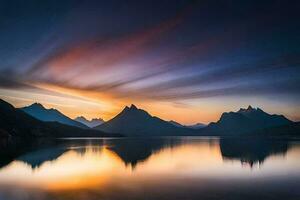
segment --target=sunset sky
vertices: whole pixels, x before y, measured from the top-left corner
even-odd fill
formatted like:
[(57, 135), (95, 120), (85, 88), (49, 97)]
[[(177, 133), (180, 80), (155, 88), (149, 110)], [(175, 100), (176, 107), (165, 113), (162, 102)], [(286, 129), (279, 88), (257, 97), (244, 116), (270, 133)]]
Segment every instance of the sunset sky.
[(89, 119), (99, 117), (108, 120), (122, 110), (124, 106), (134, 104), (165, 120), (173, 120), (186, 124), (216, 121), (222, 112), (235, 110), (250, 105), (261, 108), (267, 112), (283, 114), (288, 118), (296, 121), (300, 119), (300, 1), (254, 1), (229, 0), (225, 1), (153, 0), (144, 1), (118, 0), (101, 1), (51, 0), (35, 1), (29, 0), (11, 1), (1, 0), (0, 5), (0, 97), (18, 107), (24, 106), (38, 101), (49, 108), (53, 107), (73, 118), (82, 115)]

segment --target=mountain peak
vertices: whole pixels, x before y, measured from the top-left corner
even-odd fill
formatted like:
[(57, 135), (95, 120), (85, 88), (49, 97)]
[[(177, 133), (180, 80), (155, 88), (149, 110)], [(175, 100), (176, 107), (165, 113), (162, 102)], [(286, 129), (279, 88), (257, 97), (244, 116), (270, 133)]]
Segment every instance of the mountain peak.
[(249, 105), (247, 109), (248, 111), (253, 110), (253, 109), (251, 105)]
[(133, 104), (131, 104), (130, 109), (133, 110), (137, 110), (138, 108)]
[(131, 104), (129, 108), (129, 106), (127, 106), (122, 110), (125, 111), (135, 111), (140, 110), (133, 104)]
[(104, 120), (101, 118), (94, 118), (90, 120), (87, 119), (83, 116), (79, 116), (80, 117), (76, 117), (74, 120), (83, 124), (91, 128), (93, 128), (104, 123)]
[(87, 126), (83, 125), (83, 124), (73, 120), (66, 116), (64, 114), (57, 110), (53, 108), (48, 109), (43, 106), (42, 104), (38, 103), (34, 103), (30, 105), (19, 109), (23, 110), (26, 113), (42, 121), (51, 122), (59, 122), (59, 123), (68, 125), (75, 126), (82, 128), (87, 128)]
[(33, 107), (45, 109), (45, 107), (41, 104), (36, 102), (34, 103), (27, 107)]
[(248, 108), (242, 108), (237, 112), (231, 112), (223, 113), (220, 118), (218, 122), (209, 124), (210, 129), (217, 132), (222, 132), (222, 134), (232, 134), (229, 132), (236, 133), (249, 133), (252, 131), (257, 130), (263, 128), (269, 128), (267, 127), (286, 125), (292, 122), (283, 116), (277, 115), (272, 115), (265, 112), (259, 108), (254, 108), (249, 105)]
[(254, 109), (250, 104), (246, 109), (244, 108), (240, 108), (238, 112), (238, 113), (242, 113), (256, 111), (255, 107)]
[(126, 106), (122, 111), (113, 118), (99, 126), (95, 127), (96, 129), (101, 130), (106, 132), (117, 133), (121, 133), (127, 136), (150, 136), (171, 135), (175, 134), (177, 135), (190, 133), (191, 129), (186, 129), (183, 127), (178, 127), (173, 125), (172, 122), (168, 122), (154, 116), (152, 116), (146, 111), (142, 109), (137, 108), (133, 103), (130, 107)]
[(83, 116), (79, 116), (74, 119), (75, 120), (85, 120), (87, 119)]

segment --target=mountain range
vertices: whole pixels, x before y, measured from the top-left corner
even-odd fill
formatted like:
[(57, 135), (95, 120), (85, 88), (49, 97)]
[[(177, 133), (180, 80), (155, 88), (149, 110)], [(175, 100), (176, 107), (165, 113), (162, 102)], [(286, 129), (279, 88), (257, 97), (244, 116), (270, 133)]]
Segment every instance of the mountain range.
[[(194, 135), (205, 136), (239, 136), (243, 135), (266, 136), (300, 136), (300, 123), (294, 122), (281, 115), (269, 114), (258, 108), (254, 108), (250, 106), (246, 109), (242, 108), (236, 112), (227, 112), (223, 113), (218, 121), (205, 125), (200, 124), (195, 127), (182, 125), (174, 121), (166, 121), (151, 115), (144, 110), (138, 108), (134, 105), (126, 106), (120, 113), (110, 120), (99, 125), (93, 128), (88, 128), (94, 126), (90, 124), (85, 125), (77, 121), (73, 120), (54, 109), (46, 109), (41, 104), (35, 103), (30, 106), (19, 109), (15, 108), (7, 102), (0, 100), (0, 137), (14, 136), (43, 137), (61, 137), (116, 136), (120, 136), (121, 133), (124, 136), (190, 136)], [(89, 121), (82, 117), (77, 118), (77, 120), (85, 120), (89, 122), (102, 123), (101, 119)]]
[(129, 107), (126, 106), (116, 117), (94, 128), (107, 132), (115, 132), (124, 134), (126, 136), (166, 136), (170, 135), (175, 136), (199, 135), (206, 136), (230, 136), (253, 135), (257, 136), (261, 135), (265, 136), (280, 135), (300, 135), (300, 123), (296, 123), (288, 119), (282, 115), (269, 114), (258, 108), (254, 108), (249, 105), (247, 109), (242, 108), (236, 112), (223, 113), (218, 121), (211, 123), (208, 125), (199, 124), (195, 126), (186, 126), (174, 121), (166, 121), (151, 115), (144, 110), (137, 108), (134, 104)]
[(114, 135), (91, 129), (84, 129), (73, 126), (63, 124), (56, 122), (45, 122), (37, 119), (26, 113), (21, 109), (14, 108), (12, 105), (0, 99), (0, 137), (26, 137), (30, 138), (35, 137), (102, 137), (121, 136), (115, 133)]
[(188, 128), (175, 126), (175, 125), (167, 121), (165, 121), (157, 117), (151, 115), (147, 112), (145, 110), (139, 109), (133, 104), (130, 107), (126, 106), (119, 114), (110, 120), (94, 128), (106, 132), (112, 132), (121, 133), (127, 136), (160, 136), (175, 135), (173, 136), (180, 135), (191, 135), (195, 134), (193, 130)]
[(74, 119), (74, 120), (91, 128), (93, 128), (102, 124), (105, 122), (102, 118), (95, 118), (91, 120), (87, 120), (85, 117), (81, 116)]
[(82, 128), (88, 128), (88, 126), (84, 125), (84, 124), (74, 120), (66, 116), (57, 110), (52, 108), (50, 109), (46, 109), (43, 105), (38, 103), (37, 103), (32, 104), (32, 105), (21, 108), (20, 109), (26, 113), (42, 121), (47, 122), (59, 122), (59, 123), (77, 127)]

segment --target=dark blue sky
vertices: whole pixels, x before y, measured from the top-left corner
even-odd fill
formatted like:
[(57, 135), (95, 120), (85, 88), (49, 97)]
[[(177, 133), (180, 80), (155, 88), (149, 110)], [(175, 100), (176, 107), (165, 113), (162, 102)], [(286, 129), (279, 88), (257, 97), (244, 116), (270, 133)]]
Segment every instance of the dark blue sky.
[[(113, 99), (117, 108), (131, 102), (150, 108), (156, 114), (163, 104), (170, 109), (186, 108), (177, 112), (189, 112), (190, 109), (199, 111), (199, 116), (185, 121), (213, 120), (214, 116), (205, 118), (200, 109), (206, 109), (206, 114), (211, 116), (224, 110), (228, 110), (249, 104), (254, 104), (265, 108), (271, 112), (281, 112), (296, 120), (300, 119), (300, 37), (300, 1), (228, 1), (178, 1), (165, 0), (133, 1), (116, 0), (106, 1), (46, 1), (9, 1), (1, 0), (0, 5), (0, 83), (1, 97), (17, 105), (21, 105), (36, 101), (43, 101), (49, 105), (61, 105), (56, 98), (78, 99), (85, 102), (100, 102), (104, 105)], [(96, 114), (113, 115), (114, 111), (110, 112), (104, 109)], [(50, 101), (45, 95), (53, 97)], [(170, 118), (166, 113), (163, 117)]]

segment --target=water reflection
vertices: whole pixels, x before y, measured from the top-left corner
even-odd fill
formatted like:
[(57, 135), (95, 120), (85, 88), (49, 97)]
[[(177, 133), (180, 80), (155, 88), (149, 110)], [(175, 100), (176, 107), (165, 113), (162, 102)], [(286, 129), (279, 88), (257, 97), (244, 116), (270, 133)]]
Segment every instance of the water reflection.
[(17, 159), (21, 160), (29, 164), (34, 168), (40, 166), (44, 162), (51, 159), (55, 160), (58, 157), (63, 153), (67, 150), (61, 146), (59, 154), (55, 149), (56, 146), (62, 143), (58, 140), (45, 140), (47, 139), (39, 140), (29, 140), (13, 139), (15, 140), (10, 139), (8, 140), (0, 139), (0, 168), (4, 167), (13, 161)]
[(31, 141), (10, 140), (12, 141), (2, 140), (0, 143), (1, 152), (0, 153), (0, 168), (8, 164), (14, 160), (18, 160), (28, 164), (33, 168), (36, 168), (43, 164), (44, 162), (54, 160), (66, 152), (72, 150), (84, 156), (86, 152), (91, 150), (96, 152), (105, 147), (117, 154), (119, 158), (123, 161), (125, 165), (129, 165), (134, 168), (138, 163), (144, 161), (153, 154), (167, 148), (176, 148), (177, 146), (190, 145), (195, 145), (199, 147), (203, 146), (204, 143), (209, 144), (209, 148), (216, 147), (220, 149), (220, 152), (224, 160), (240, 160), (242, 164), (247, 163), (251, 167), (256, 163), (260, 164), (271, 155), (280, 155), (284, 156), (287, 152), (289, 147), (289, 141), (251, 138), (244, 139), (240, 138), (203, 139), (175, 138), (152, 138), (144, 139), (134, 138), (132, 139), (113, 139), (109, 140), (105, 139), (94, 139), (88, 140), (84, 139), (64, 140), (37, 140)]
[(255, 164), (262, 164), (269, 156), (274, 155), (280, 155), (285, 156), (289, 148), (288, 141), (276, 140), (264, 139), (250, 138), (221, 138), (220, 141), (220, 147), (221, 153), (224, 159), (235, 160), (240, 160), (242, 164), (248, 164), (251, 168)]
[[(85, 140), (79, 139), (67, 140), (1, 141), (0, 162), (0, 199), (24, 199), (25, 194), (31, 199), (142, 199), (146, 196), (151, 199), (172, 199), (180, 197), (184, 199), (217, 199), (225, 195), (233, 199), (242, 195), (244, 199), (253, 198), (257, 195), (272, 195), (272, 199), (279, 197), (300, 197), (297, 186), (300, 181), (300, 147), (297, 141), (287, 141), (247, 138), (249, 139), (233, 138), (220, 139), (200, 138), (167, 138), (127, 139), (101, 139)], [(276, 181), (287, 184), (283, 186), (276, 185)], [(260, 164), (260, 168), (254, 168), (256, 164)], [(244, 167), (246, 162), (248, 167)]]

